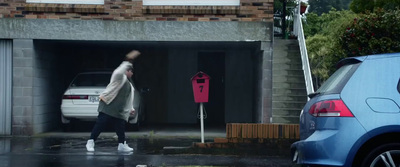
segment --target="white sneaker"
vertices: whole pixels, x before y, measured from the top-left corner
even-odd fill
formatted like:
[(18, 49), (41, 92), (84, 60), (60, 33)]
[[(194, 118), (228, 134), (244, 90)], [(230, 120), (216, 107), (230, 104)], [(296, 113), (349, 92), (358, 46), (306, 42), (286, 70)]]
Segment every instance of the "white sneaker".
[(87, 151), (91, 151), (90, 152), (96, 151), (94, 149), (95, 144), (93, 139), (89, 139), (91, 140), (88, 140), (86, 145)]
[(118, 147), (118, 151), (129, 152), (129, 151), (133, 151), (133, 148), (129, 147), (127, 143), (126, 145), (126, 141), (123, 143), (125, 144), (119, 143)]

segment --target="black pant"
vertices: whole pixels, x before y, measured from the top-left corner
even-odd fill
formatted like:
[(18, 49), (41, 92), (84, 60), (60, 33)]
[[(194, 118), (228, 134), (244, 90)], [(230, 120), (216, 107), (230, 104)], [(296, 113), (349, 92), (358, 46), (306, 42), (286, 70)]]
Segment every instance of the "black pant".
[(115, 131), (118, 137), (118, 142), (120, 143), (124, 143), (125, 141), (125, 125), (126, 121), (122, 119), (116, 118), (100, 112), (98, 116), (98, 118), (94, 127), (91, 133), (91, 135), (90, 139), (92, 139), (95, 141), (96, 141), (101, 132), (104, 130), (107, 125), (114, 125)]

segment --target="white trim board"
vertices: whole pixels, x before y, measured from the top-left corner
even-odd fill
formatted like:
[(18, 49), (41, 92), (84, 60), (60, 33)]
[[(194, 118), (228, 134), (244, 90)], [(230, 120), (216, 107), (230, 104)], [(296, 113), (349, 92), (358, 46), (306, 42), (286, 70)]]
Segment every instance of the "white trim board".
[(240, 0), (143, 0), (143, 6), (239, 6), (240, 4)]
[(98, 5), (102, 5), (104, 4), (104, 0), (26, 0), (27, 3), (44, 3), (61, 4), (89, 4)]

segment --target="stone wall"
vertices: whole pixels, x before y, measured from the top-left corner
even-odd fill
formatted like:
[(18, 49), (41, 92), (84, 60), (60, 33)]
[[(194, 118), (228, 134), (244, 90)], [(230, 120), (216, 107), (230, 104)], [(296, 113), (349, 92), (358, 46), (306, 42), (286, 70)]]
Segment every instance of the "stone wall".
[(123, 0), (105, 0), (104, 5), (53, 4), (46, 4), (28, 3), (24, 0), (0, 0), (0, 18), (15, 18), (38, 19), (62, 19), (85, 20), (120, 20), (143, 21), (255, 21), (272, 22), (273, 16), (273, 0), (240, 0), (240, 6), (143, 6), (142, 0), (133, 0), (129, 1)]

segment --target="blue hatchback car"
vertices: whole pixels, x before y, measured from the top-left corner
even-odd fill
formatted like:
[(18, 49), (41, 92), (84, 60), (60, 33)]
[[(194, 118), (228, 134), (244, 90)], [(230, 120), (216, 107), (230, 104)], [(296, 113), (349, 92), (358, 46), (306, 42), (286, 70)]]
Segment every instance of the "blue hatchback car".
[(303, 166), (319, 166), (374, 167), (400, 167), (400, 161), (400, 53), (394, 53), (390, 54), (383, 54), (348, 58), (341, 60), (338, 64), (338, 69), (316, 92), (309, 95), (310, 99), (306, 104), (303, 109), (300, 116), (300, 141), (293, 143), (291, 147), (294, 162)]

